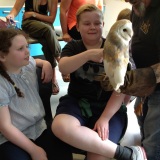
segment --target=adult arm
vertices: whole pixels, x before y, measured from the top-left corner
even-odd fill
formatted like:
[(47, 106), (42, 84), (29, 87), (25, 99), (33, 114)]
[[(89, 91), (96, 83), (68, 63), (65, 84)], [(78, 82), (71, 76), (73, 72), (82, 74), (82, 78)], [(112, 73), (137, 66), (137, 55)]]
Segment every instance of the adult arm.
[(23, 6), (25, 2), (25, 0), (16, 0), (16, 1), (12, 9), (8, 15), (6, 17), (8, 21), (10, 18), (13, 19), (16, 17)]
[[(154, 90), (158, 82), (159, 84), (160, 82), (160, 63), (157, 63), (157, 64), (150, 66), (152, 67), (143, 68), (139, 68), (134, 70), (128, 71), (127, 72), (125, 78), (124, 85), (122, 86), (120, 86), (121, 93), (123, 93), (129, 95), (141, 97), (145, 97), (151, 94)], [(102, 88), (107, 91), (112, 91), (113, 89), (113, 88), (110, 83), (108, 77), (104, 74), (96, 78), (97, 81), (100, 81)]]

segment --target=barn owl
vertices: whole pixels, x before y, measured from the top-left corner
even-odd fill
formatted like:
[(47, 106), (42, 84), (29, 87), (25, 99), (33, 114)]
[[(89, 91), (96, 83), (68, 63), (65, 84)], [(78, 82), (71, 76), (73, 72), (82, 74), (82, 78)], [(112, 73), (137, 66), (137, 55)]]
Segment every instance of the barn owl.
[(129, 41), (130, 41), (133, 34), (131, 21), (124, 19), (122, 20), (116, 21), (112, 26), (106, 38), (106, 41), (105, 41), (103, 54), (104, 68), (106, 75), (107, 77), (108, 75), (109, 80), (115, 91), (120, 92), (120, 91), (119, 87), (124, 84), (124, 79), (129, 61)]

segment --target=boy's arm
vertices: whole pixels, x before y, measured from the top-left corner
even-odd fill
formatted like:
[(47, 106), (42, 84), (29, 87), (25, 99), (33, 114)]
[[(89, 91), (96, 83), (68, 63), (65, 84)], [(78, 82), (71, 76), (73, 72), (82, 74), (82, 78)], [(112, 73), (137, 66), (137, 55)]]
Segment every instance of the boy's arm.
[(113, 92), (108, 102), (107, 103), (105, 108), (101, 116), (103, 116), (109, 121), (112, 117), (120, 108), (123, 102), (126, 95), (121, 93), (118, 93), (114, 91)]
[(124, 100), (125, 96), (124, 94), (118, 93), (114, 91), (111, 96), (107, 103), (105, 108), (103, 112), (100, 117), (95, 124), (94, 128), (92, 129), (95, 130), (96, 130), (98, 134), (101, 138), (102, 140), (106, 140), (108, 138), (109, 134), (108, 135), (109, 131), (109, 122), (113, 115), (118, 111), (122, 104)]

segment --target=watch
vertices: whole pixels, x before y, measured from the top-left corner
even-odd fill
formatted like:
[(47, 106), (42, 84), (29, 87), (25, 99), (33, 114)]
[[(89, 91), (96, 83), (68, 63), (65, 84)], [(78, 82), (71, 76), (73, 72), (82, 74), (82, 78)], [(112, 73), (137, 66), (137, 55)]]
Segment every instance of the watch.
[(36, 14), (34, 13), (33, 12), (32, 17), (36, 17)]

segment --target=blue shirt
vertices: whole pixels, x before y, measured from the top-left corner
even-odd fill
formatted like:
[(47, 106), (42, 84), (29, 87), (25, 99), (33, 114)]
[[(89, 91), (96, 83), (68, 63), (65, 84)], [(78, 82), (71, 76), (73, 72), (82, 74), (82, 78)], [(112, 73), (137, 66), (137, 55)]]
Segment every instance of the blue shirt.
[[(13, 85), (6, 79), (2, 76), (0, 74), (0, 107), (9, 107), (9, 110), (11, 118), (12, 124), (22, 132), (29, 138), (34, 140), (40, 136), (42, 132), (46, 129), (46, 125), (43, 117), (44, 117), (45, 113), (43, 105), (40, 97), (38, 91), (38, 85), (36, 71), (36, 65), (34, 60), (31, 56), (29, 62), (30, 63), (26, 66), (22, 67), (21, 73), (17, 74), (12, 74), (8, 73), (11, 78), (15, 83), (16, 85), (24, 95), (24, 98), (18, 96)], [(0, 144), (4, 143), (4, 142), (8, 141), (0, 132)]]

